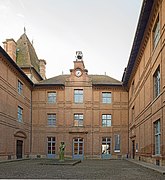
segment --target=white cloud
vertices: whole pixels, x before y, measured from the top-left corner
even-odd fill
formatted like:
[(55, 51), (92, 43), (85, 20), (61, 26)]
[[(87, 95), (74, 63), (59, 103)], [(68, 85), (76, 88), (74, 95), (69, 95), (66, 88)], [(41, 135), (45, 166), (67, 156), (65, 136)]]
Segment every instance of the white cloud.
[(22, 18), (26, 17), (22, 14), (21, 13), (17, 13), (16, 15), (21, 18)]

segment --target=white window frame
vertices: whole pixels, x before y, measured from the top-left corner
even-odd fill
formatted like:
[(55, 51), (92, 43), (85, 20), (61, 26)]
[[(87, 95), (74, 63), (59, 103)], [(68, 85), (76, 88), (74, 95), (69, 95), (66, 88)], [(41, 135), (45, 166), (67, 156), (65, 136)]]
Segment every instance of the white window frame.
[(102, 127), (111, 127), (112, 125), (112, 115), (110, 114), (102, 114)]
[(156, 120), (158, 121), (154, 122), (155, 132), (155, 155), (160, 155), (161, 151), (161, 133), (160, 124), (160, 120)]
[(56, 138), (54, 137), (47, 137), (47, 153), (50, 154), (54, 154), (55, 156), (56, 152)]
[(48, 126), (56, 126), (56, 114), (52, 113), (48, 113), (50, 114), (47, 114), (47, 118)]
[(102, 92), (102, 103), (105, 104), (111, 104), (112, 102), (112, 93), (110, 92)]
[(119, 134), (115, 134), (114, 137), (114, 142), (115, 140), (114, 147), (114, 152), (120, 152), (120, 135)]
[(22, 122), (23, 120), (23, 108), (19, 106), (18, 107), (17, 115), (18, 121), (18, 122)]
[(74, 103), (83, 103), (83, 89), (74, 89)]
[(153, 78), (154, 80), (154, 97), (155, 99), (158, 95), (159, 97), (160, 91), (160, 67), (158, 67), (154, 74)]
[(76, 114), (74, 114), (74, 126), (78, 127), (82, 127), (83, 125), (83, 117), (84, 119), (83, 114), (79, 113)]
[(23, 93), (23, 84), (19, 79), (18, 81), (18, 93), (21, 94)]
[(153, 29), (153, 48), (155, 49), (159, 41), (160, 37), (160, 25), (159, 16), (158, 16)]
[(56, 92), (48, 92), (47, 95), (48, 99), (48, 103), (52, 104), (50, 103), (56, 103)]

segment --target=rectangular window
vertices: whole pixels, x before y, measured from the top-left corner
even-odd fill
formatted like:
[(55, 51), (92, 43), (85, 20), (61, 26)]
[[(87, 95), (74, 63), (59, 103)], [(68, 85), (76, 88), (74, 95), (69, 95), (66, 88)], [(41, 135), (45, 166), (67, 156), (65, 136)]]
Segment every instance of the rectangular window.
[(121, 135), (117, 134), (114, 136), (115, 140), (115, 145), (114, 152), (120, 152), (120, 136)]
[(74, 126), (83, 126), (83, 114), (74, 114)]
[(133, 96), (134, 92), (134, 80), (132, 83), (132, 89), (131, 87), (132, 93)]
[(105, 127), (110, 127), (111, 125), (111, 114), (103, 114), (102, 117), (102, 126)]
[(138, 143), (136, 143), (136, 152), (138, 152)]
[(55, 103), (56, 101), (56, 92), (48, 92), (48, 103)]
[(102, 92), (102, 103), (110, 104), (112, 101), (112, 96), (111, 92)]
[(154, 98), (156, 98), (160, 93), (160, 67), (158, 67), (158, 68), (154, 74), (153, 78), (154, 80)]
[[(48, 155), (51, 155), (55, 154), (55, 137), (48, 137), (48, 142), (47, 140), (48, 146), (47, 144), (48, 149), (48, 153), (47, 151)], [(50, 156), (50, 157), (51, 157), (52, 156)]]
[(56, 114), (48, 114), (48, 126), (56, 126)]
[(22, 122), (23, 120), (23, 107), (22, 109), (19, 105), (18, 107), (18, 111), (17, 114), (18, 118), (18, 122)]
[(77, 103), (83, 103), (83, 90), (74, 90), (74, 102)]
[(21, 94), (22, 94), (23, 90), (23, 85), (18, 79), (18, 93)]
[(135, 120), (135, 107), (133, 105), (132, 110), (132, 122), (136, 121)]
[(159, 155), (160, 153), (160, 141), (161, 143), (160, 137), (161, 133), (160, 126), (160, 120), (159, 120), (154, 123), (155, 131), (155, 155)]
[(160, 26), (159, 15), (154, 26), (153, 31), (153, 47), (154, 49), (157, 45), (160, 38)]

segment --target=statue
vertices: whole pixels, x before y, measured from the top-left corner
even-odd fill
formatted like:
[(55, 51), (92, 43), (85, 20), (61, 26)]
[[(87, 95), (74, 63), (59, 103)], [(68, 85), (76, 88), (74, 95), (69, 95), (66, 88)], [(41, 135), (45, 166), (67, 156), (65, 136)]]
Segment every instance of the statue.
[(60, 149), (60, 154), (59, 159), (60, 161), (64, 161), (64, 154), (65, 146), (64, 142), (61, 142), (59, 149)]

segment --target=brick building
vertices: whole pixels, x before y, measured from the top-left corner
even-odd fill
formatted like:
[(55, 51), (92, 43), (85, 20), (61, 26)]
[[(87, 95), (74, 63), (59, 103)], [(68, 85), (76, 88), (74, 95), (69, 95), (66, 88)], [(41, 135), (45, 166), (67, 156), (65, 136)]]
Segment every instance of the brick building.
[(129, 136), (129, 152), (133, 158), (150, 162), (156, 164), (165, 165), (165, 111), (164, 106), (165, 101), (164, 97), (165, 89), (165, 44), (165, 0), (152, 0), (150, 1), (144, 1), (143, 4), (136, 32), (133, 45), (128, 64), (123, 79), (123, 85), (127, 86), (129, 94)]
[(9, 159), (29, 157), (58, 157), (60, 142), (65, 142), (66, 147), (65, 154), (67, 157), (78, 158), (116, 158), (129, 156), (129, 157), (150, 162), (159, 165), (165, 165), (165, 122), (164, 117), (165, 113), (164, 106), (165, 66), (165, 52), (164, 48), (165, 38), (165, 0), (144, 0), (142, 6), (138, 24), (128, 64), (123, 75), (122, 82), (105, 75), (91, 75), (85, 67), (85, 61), (80, 51), (76, 52), (76, 59), (73, 63), (73, 69), (70, 70), (70, 74), (60, 75), (46, 80), (45, 70), (46, 60), (39, 60), (32, 44), (25, 33), (20, 38), (16, 43), (13, 39), (7, 39), (4, 43), (4, 49), (0, 48), (0, 134), (0, 159)]

